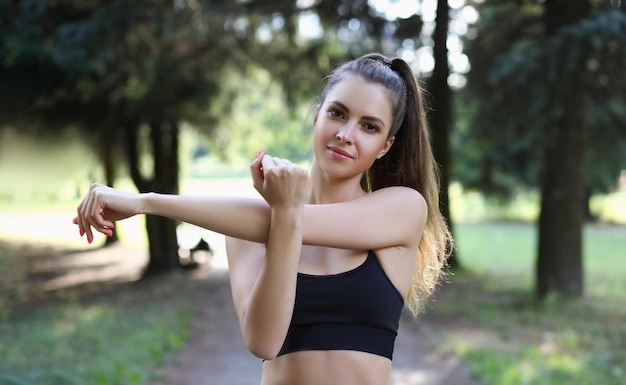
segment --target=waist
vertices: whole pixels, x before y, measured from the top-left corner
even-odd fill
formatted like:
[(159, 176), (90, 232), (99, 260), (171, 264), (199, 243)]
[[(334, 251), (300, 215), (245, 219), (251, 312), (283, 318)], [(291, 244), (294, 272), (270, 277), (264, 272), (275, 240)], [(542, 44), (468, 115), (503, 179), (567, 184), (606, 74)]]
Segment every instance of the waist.
[(362, 352), (360, 351), (303, 351), (281, 356), (263, 363), (263, 376), (262, 385), (298, 385), (305, 384), (328, 385), (389, 385), (391, 372), (391, 361), (383, 357)]

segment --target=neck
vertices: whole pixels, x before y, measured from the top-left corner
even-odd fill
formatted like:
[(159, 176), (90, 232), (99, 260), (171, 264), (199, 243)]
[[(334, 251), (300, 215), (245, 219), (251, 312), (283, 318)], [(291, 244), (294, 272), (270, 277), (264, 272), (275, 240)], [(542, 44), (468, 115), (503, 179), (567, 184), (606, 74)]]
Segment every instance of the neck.
[(367, 193), (360, 187), (361, 174), (348, 179), (335, 179), (330, 177), (319, 168), (314, 161), (309, 174), (309, 193), (308, 204), (324, 204), (342, 202), (353, 200), (363, 196)]

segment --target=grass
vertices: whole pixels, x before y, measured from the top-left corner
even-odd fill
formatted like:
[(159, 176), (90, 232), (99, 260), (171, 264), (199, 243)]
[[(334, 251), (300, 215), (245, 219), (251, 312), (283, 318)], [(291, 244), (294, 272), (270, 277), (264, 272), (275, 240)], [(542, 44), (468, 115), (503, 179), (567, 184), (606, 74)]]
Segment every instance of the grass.
[[(521, 384), (544, 385), (574, 384), (581, 385), (617, 385), (626, 383), (626, 310), (623, 306), (626, 301), (626, 253), (626, 226), (588, 225), (585, 229), (585, 261), (584, 266), (586, 282), (584, 298), (577, 300), (552, 297), (541, 303), (533, 299), (533, 277), (535, 234), (534, 225), (519, 223), (491, 223), (458, 224), (456, 231), (460, 258), (465, 264), (467, 270), (452, 277), (453, 282), (444, 289), (432, 312), (434, 318), (446, 320), (439, 329), (448, 348), (465, 358), (472, 376), (486, 385), (517, 385)], [(469, 323), (476, 334), (484, 337), (477, 339), (462, 333), (455, 333), (454, 320)]]
[(16, 384), (49, 385), (56, 384), (125, 384), (142, 384), (159, 373), (158, 366), (162, 361), (174, 355), (184, 344), (188, 337), (189, 322), (193, 314), (192, 303), (188, 300), (192, 287), (192, 282), (164, 278), (157, 280), (118, 286), (106, 293), (73, 296), (25, 305), (0, 323), (0, 385)]

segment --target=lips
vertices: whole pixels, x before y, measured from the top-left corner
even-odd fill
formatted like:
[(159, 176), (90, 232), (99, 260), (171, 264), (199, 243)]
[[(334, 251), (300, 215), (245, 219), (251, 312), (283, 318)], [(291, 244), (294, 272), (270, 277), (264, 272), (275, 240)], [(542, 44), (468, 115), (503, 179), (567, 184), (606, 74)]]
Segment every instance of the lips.
[(333, 156), (339, 158), (343, 159), (348, 158), (353, 158), (353, 156), (348, 152), (336, 146), (329, 146), (328, 148), (331, 152)]

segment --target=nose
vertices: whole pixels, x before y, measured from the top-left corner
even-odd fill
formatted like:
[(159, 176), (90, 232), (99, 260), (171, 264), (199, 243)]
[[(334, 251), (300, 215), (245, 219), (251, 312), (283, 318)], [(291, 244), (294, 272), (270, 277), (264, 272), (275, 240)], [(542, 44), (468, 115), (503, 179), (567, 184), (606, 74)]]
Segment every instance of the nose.
[(351, 144), (353, 143), (353, 138), (354, 130), (356, 125), (352, 123), (348, 122), (339, 129), (336, 135), (336, 139), (342, 142), (342, 143)]

